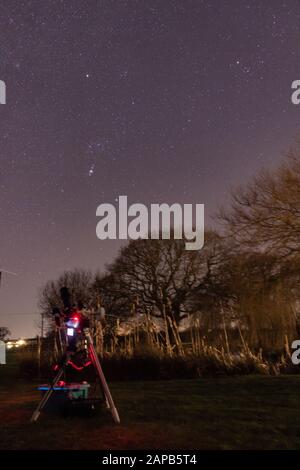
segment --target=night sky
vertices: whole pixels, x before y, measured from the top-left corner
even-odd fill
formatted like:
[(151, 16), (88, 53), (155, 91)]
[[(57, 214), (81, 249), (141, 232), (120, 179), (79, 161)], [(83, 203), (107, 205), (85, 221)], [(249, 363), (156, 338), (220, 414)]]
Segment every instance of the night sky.
[(63, 270), (78, 267), (101, 269), (114, 258), (120, 245), (119, 241), (101, 241), (96, 238), (96, 207), (103, 202), (114, 203), (118, 195), (127, 195), (130, 203), (205, 203), (207, 224), (219, 205), (227, 202), (229, 187), (246, 182), (259, 168), (275, 165), (299, 133), (300, 106), (291, 105), (291, 83), (300, 78), (300, 0), (207, 0), (142, 0), (30, 1), (0, 0), (0, 77), (7, 85), (7, 105), (0, 105), (0, 218), (1, 224), (0, 267), (15, 272), (17, 276), (4, 275), (0, 292), (0, 326), (9, 326), (14, 337), (36, 335), (35, 322), (38, 318), (37, 291), (48, 279), (56, 278)]

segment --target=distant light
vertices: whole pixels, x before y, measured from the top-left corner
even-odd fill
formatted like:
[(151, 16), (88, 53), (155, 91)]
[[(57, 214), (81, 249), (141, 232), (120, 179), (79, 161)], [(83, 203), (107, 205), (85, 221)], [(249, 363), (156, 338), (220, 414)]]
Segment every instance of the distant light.
[(7, 349), (15, 348), (19, 348), (20, 346), (24, 346), (26, 345), (26, 341), (24, 339), (20, 339), (16, 341), (8, 341), (6, 345), (7, 347)]

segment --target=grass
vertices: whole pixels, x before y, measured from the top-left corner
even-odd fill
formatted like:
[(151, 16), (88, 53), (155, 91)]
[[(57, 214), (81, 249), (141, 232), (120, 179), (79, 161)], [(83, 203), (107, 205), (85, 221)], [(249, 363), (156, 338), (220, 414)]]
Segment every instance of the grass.
[(28, 422), (40, 396), (35, 389), (37, 381), (27, 382), (15, 378), (17, 371), (16, 362), (9, 365), (0, 367), (0, 420), (1, 424), (0, 449), (189, 449), (300, 449), (300, 409), (299, 398), (300, 376), (249, 376), (192, 380), (115, 382), (111, 384), (111, 390), (120, 413), (121, 425), (117, 426), (112, 423), (109, 413), (104, 409), (99, 415), (87, 418), (70, 417), (64, 418), (43, 415), (35, 425)]

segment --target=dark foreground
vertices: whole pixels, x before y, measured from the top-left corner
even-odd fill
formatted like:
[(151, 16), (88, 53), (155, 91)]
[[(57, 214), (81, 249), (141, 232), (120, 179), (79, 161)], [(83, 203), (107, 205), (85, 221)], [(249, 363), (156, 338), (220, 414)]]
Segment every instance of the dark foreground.
[(133, 382), (112, 383), (111, 387), (121, 418), (121, 425), (117, 426), (112, 423), (109, 414), (104, 410), (97, 417), (83, 418), (65, 418), (42, 416), (37, 424), (29, 424), (30, 417), (40, 395), (34, 389), (35, 383), (1, 380), (0, 370), (0, 449), (175, 449), (300, 449), (300, 376), (267, 377), (257, 376), (246, 376), (238, 378), (203, 379), (187, 381)]

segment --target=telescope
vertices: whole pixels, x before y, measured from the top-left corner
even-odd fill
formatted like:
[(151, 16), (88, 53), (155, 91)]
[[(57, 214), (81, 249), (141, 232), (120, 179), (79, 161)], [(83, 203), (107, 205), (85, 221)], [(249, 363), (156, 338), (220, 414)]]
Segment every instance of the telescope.
[[(84, 315), (82, 302), (78, 302), (77, 305), (72, 305), (70, 293), (67, 287), (61, 287), (60, 294), (63, 305), (63, 310), (56, 306), (52, 311), (57, 329), (64, 339), (63, 345), (65, 349), (62, 360), (60, 365), (55, 365), (56, 376), (50, 385), (44, 385), (39, 388), (44, 392), (42, 399), (31, 417), (31, 422), (36, 422), (41, 413), (53, 395), (62, 391), (72, 405), (86, 405), (90, 403), (94, 407), (95, 400), (89, 401), (86, 389), (87, 383), (79, 384), (69, 384), (61, 379), (66, 373), (67, 366), (70, 365), (77, 370), (81, 370), (88, 366), (93, 365), (95, 374), (95, 379), (99, 381), (102, 395), (107, 407), (110, 411), (113, 419), (116, 424), (120, 423), (119, 415), (102, 369), (100, 361), (94, 347), (92, 338), (89, 327), (89, 319)], [(80, 396), (81, 400), (76, 399), (76, 392), (80, 392), (84, 386), (86, 392)]]

